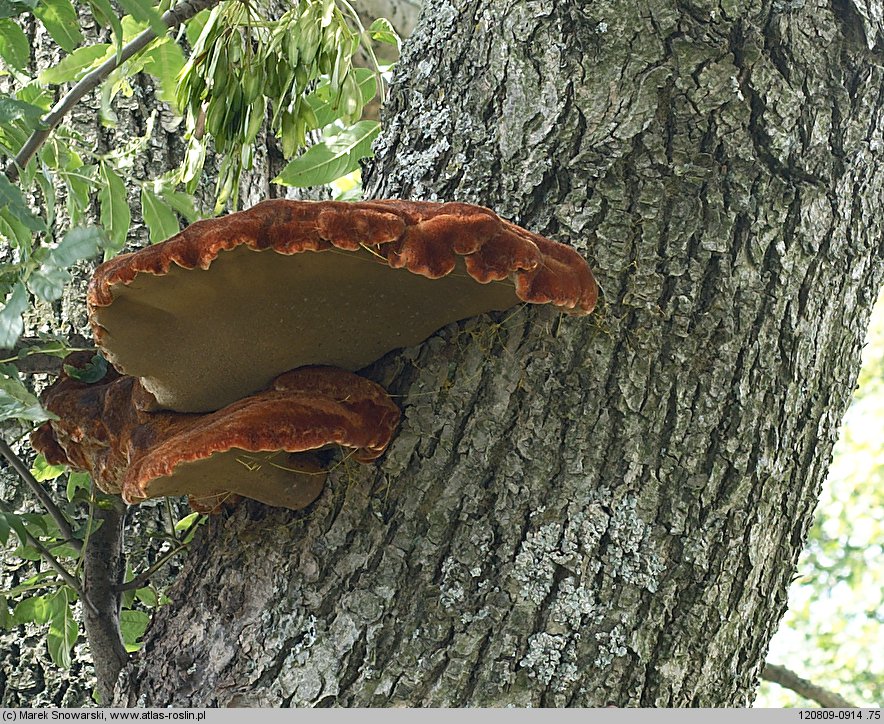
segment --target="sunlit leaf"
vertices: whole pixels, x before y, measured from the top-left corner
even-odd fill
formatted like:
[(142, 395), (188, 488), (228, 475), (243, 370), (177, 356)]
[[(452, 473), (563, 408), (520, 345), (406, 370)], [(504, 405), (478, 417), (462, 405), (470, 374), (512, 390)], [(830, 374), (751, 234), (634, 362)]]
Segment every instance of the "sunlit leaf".
[(158, 243), (178, 233), (180, 228), (177, 216), (171, 206), (145, 185), (141, 190), (142, 215), (149, 229), (151, 242)]
[(83, 41), (83, 36), (80, 30), (77, 12), (69, 0), (41, 0), (34, 9), (34, 13), (42, 22), (53, 39), (67, 52), (73, 52)]
[(151, 607), (156, 607), (158, 604), (158, 597), (156, 591), (150, 587), (142, 587), (144, 588), (137, 589), (135, 593), (138, 600), (145, 605)]
[(0, 19), (0, 56), (9, 66), (21, 70), (27, 65), (30, 59), (30, 44), (27, 37), (19, 26), (10, 19)]
[(46, 596), (31, 596), (19, 602), (14, 609), (13, 618), (16, 624), (27, 623), (34, 623), (41, 625), (48, 623), (50, 619), (50, 607)]
[(360, 160), (371, 155), (371, 144), (380, 131), (380, 124), (375, 121), (361, 121), (330, 136), (319, 143), (311, 147), (303, 154), (289, 163), (273, 182), (289, 186), (304, 187), (316, 186), (326, 184), (358, 168)]
[(125, 244), (131, 222), (131, 214), (128, 202), (125, 184), (108, 163), (102, 162), (100, 166), (100, 177), (101, 185), (99, 191), (100, 217), (101, 223), (108, 235), (110, 242), (110, 249), (116, 251), (122, 248)]
[(0, 311), (0, 348), (12, 348), (23, 331), (23, 324), (22, 315), (27, 308), (28, 300), (27, 293), (23, 284), (19, 282), (12, 289), (6, 298), (4, 305)]
[(174, 105), (177, 103), (178, 76), (185, 62), (183, 54), (179, 46), (169, 38), (164, 38), (161, 42), (156, 43), (152, 47), (145, 51), (142, 57), (143, 70), (158, 79), (160, 86), (158, 95), (160, 99)]
[(138, 22), (145, 22), (149, 24), (151, 28), (157, 36), (161, 36), (165, 35), (167, 31), (167, 27), (162, 19), (162, 15), (158, 10), (149, 0), (119, 0), (120, 6)]
[(399, 37), (392, 25), (386, 18), (376, 18), (367, 30), (372, 39), (378, 42), (392, 45), (398, 48), (400, 43)]
[(145, 612), (137, 610), (123, 610), (120, 614), (120, 629), (126, 649), (128, 652), (137, 651), (141, 646), (139, 640), (144, 634), (150, 619)]
[(110, 45), (101, 43), (79, 48), (65, 57), (59, 62), (41, 72), (38, 77), (39, 82), (49, 85), (55, 85), (77, 80), (89, 70), (103, 59), (108, 56), (111, 49)]
[(192, 512), (181, 519), (175, 524), (174, 529), (177, 532), (181, 532), (188, 529), (193, 523), (201, 515), (200, 513)]
[(40, 452), (36, 457), (30, 471), (36, 480), (40, 482), (48, 480), (54, 480), (65, 472), (67, 468), (63, 465), (52, 465), (48, 463), (44, 455)]
[[(329, 82), (325, 81), (318, 85), (316, 89), (305, 98), (307, 102), (313, 111), (315, 118), (314, 128), (322, 128), (342, 117), (339, 95), (333, 91)], [(351, 73), (361, 98), (362, 105), (368, 104), (377, 92), (377, 82), (374, 72), (365, 68), (356, 68)]]

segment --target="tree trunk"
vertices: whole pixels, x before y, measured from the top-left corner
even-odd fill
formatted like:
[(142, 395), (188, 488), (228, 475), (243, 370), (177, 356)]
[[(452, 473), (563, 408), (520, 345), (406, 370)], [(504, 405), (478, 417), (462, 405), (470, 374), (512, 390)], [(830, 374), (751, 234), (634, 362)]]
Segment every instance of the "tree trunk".
[(368, 372), (392, 391), (404, 412), (398, 437), (374, 470), (340, 465), (319, 502), (303, 515), (248, 504), (206, 525), (139, 658), (118, 686), (118, 702), (151, 706), (410, 705), (742, 706), (751, 702), (768, 643), (786, 606), (786, 593), (854, 382), (867, 319), (882, 276), (882, 70), (876, 32), (850, 2), (760, 3), (577, 3), (520, 0), (430, 0), (404, 56), (367, 186), (369, 195), (479, 202), (527, 227), (571, 244), (592, 260), (605, 293), (595, 315), (574, 320), (534, 307), (450, 326), (419, 347), (390, 356)]

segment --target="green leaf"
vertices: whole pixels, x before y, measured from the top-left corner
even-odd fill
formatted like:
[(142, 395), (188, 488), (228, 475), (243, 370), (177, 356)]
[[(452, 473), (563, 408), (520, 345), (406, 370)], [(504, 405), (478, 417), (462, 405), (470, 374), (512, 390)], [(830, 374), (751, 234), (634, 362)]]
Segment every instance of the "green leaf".
[(18, 120), (22, 120), (32, 126), (36, 126), (39, 122), (43, 115), (43, 110), (39, 107), (32, 104), (4, 94), (0, 96), (0, 123), (10, 123)]
[(101, 43), (80, 48), (65, 57), (58, 63), (42, 71), (38, 76), (38, 82), (49, 85), (64, 83), (77, 80), (103, 59), (110, 56), (112, 48), (109, 44)]
[(42, 626), (50, 621), (50, 608), (46, 596), (31, 596), (19, 602), (15, 607), (13, 615), (13, 619), (16, 624), (31, 623), (35, 623)]
[(79, 19), (75, 9), (69, 0), (41, 0), (34, 9), (34, 13), (42, 22), (56, 43), (69, 53), (73, 52), (84, 40), (79, 27)]
[(35, 354), (42, 354), (54, 356), (62, 359), (75, 349), (66, 339), (56, 337), (50, 334), (44, 333), (39, 334), (40, 342), (20, 349), (18, 359), (25, 359), (29, 356)]
[(4, 18), (17, 17), (23, 13), (33, 9), (35, 2), (16, 2), (12, 0), (0, 0), (0, 18)]
[[(0, 544), (4, 545), (4, 546), (8, 543), (9, 535), (11, 528), (6, 518), (5, 513), (0, 512)], [(5, 599), (3, 604), (5, 607)]]
[(400, 44), (400, 39), (392, 25), (386, 18), (378, 18), (368, 27), (368, 32), (372, 40), (392, 45), (398, 48)]
[(12, 557), (30, 561), (39, 561), (42, 557), (41, 553), (35, 548), (31, 546), (17, 546), (12, 553)]
[(136, 590), (136, 596), (140, 602), (147, 606), (152, 607), (158, 606), (158, 597), (156, 591), (150, 587), (145, 587)]
[(25, 527), (34, 537), (42, 537), (50, 534), (50, 527), (55, 525), (51, 518), (47, 518), (39, 514), (33, 513), (21, 513), (20, 518), (24, 521)]
[(72, 173), (60, 173), (68, 189), (67, 204), (66, 204), (72, 225), (78, 225), (90, 203), (90, 194), (94, 183), (93, 174), (94, 166), (83, 166), (82, 168), (78, 168)]
[(162, 197), (177, 213), (186, 219), (189, 224), (203, 218), (195, 207), (193, 196), (184, 192), (176, 191), (163, 191)]
[(371, 155), (371, 144), (380, 131), (380, 124), (375, 121), (360, 121), (354, 125), (326, 138), (321, 142), (311, 147), (303, 154), (289, 163), (273, 182), (287, 186), (304, 187), (324, 185), (358, 168), (360, 160)]
[(36, 480), (40, 482), (48, 480), (53, 480), (57, 478), (65, 472), (67, 468), (63, 465), (52, 465), (48, 463), (44, 455), (41, 453), (36, 456), (33, 466), (30, 471)]
[(66, 585), (59, 589), (50, 599), (49, 604), (52, 612), (47, 642), (51, 659), (58, 667), (69, 668), (71, 664), (71, 653), (78, 636), (79, 628), (73, 614), (71, 603), (75, 596)]
[(78, 261), (94, 256), (106, 238), (101, 228), (93, 226), (83, 226), (70, 229), (56, 247), (50, 251), (44, 263), (45, 265), (63, 268), (69, 267)]
[(6, 208), (0, 209), (0, 235), (13, 246), (25, 251), (28, 256), (32, 247), (33, 236), (33, 232), (24, 225), (16, 215)]
[(64, 291), (65, 285), (71, 280), (71, 275), (67, 270), (51, 266), (41, 268), (35, 271), (29, 276), (27, 281), (28, 289), (36, 296), (46, 301), (51, 302), (60, 299)]
[(204, 9), (198, 13), (186, 23), (186, 35), (189, 46), (194, 47), (208, 20), (211, 13), (210, 9)]
[[(314, 113), (316, 120), (312, 128), (322, 128), (342, 117), (342, 110), (340, 100), (337, 94), (333, 92), (329, 81), (324, 81), (311, 93), (305, 99)], [(365, 68), (356, 68), (351, 73), (359, 93), (361, 94), (361, 102), (363, 106), (370, 102), (377, 92), (377, 82), (374, 72)]]
[(19, 281), (7, 297), (4, 305), (0, 312), (0, 348), (12, 348), (23, 331), (23, 324), (22, 315), (27, 308), (28, 298), (24, 285)]
[(7, 630), (15, 626), (12, 614), (9, 609), (6, 596), (0, 594), (0, 629)]
[(43, 199), (43, 205), (46, 211), (46, 221), (47, 227), (51, 227), (55, 219), (55, 198), (56, 192), (53, 186), (53, 182), (51, 178), (51, 172), (44, 168), (37, 172), (35, 176), (37, 183), (41, 190)]
[(144, 634), (150, 619), (145, 612), (137, 610), (123, 610), (120, 614), (120, 631), (127, 651), (131, 652), (139, 649), (141, 645), (138, 641)]
[(113, 33), (115, 49), (118, 59), (121, 52), (124, 38), (122, 26), (116, 12), (108, 0), (88, 0), (93, 16), (99, 24), (105, 27), (110, 27)]
[(0, 516), (4, 518), (9, 527), (15, 532), (21, 544), (26, 544), (28, 537), (21, 517), (17, 514), (11, 513), (0, 512)]
[(128, 203), (125, 185), (109, 164), (102, 162), (100, 166), (100, 177), (101, 186), (99, 190), (100, 218), (101, 223), (108, 235), (111, 249), (117, 251), (124, 247), (131, 222), (131, 213)]
[(161, 41), (156, 43), (142, 54), (141, 59), (143, 63), (143, 70), (159, 80), (160, 87), (159, 98), (177, 108), (177, 94), (179, 74), (185, 63), (185, 58), (179, 46), (168, 37), (163, 37)]
[(158, 37), (162, 37), (167, 33), (168, 29), (165, 23), (162, 19), (162, 14), (152, 4), (149, 0), (120, 0), (119, 4), (125, 11), (131, 15), (133, 19), (139, 22), (145, 22), (149, 24), (151, 28)]
[(143, 186), (141, 192), (142, 214), (150, 232), (151, 243), (159, 243), (178, 233), (180, 229), (177, 217), (171, 206), (146, 186)]
[(91, 489), (91, 479), (89, 473), (76, 471), (69, 474), (66, 489), (66, 496), (69, 502), (73, 502), (79, 491), (83, 490), (89, 492)]
[(89, 384), (95, 383), (104, 378), (107, 372), (107, 361), (99, 354), (95, 354), (87, 365), (81, 368), (76, 368), (68, 364), (63, 365), (64, 370), (70, 378)]
[(30, 59), (30, 44), (27, 37), (22, 30), (15, 22), (5, 18), (0, 20), (0, 56), (11, 67), (21, 70), (27, 65)]
[(105, 237), (103, 231), (97, 227), (77, 227), (68, 231), (58, 246), (50, 250), (42, 266), (28, 277), (28, 288), (37, 296), (47, 301), (54, 301), (60, 298), (65, 286), (71, 278), (68, 268), (78, 261), (95, 255)]
[(177, 532), (181, 532), (188, 529), (197, 518), (201, 515), (200, 513), (192, 512), (178, 521), (173, 528)]
[(15, 218), (33, 231), (45, 231), (45, 223), (41, 218), (33, 213), (26, 203), (19, 188), (9, 181), (5, 174), (0, 174), (0, 208), (8, 208)]
[(44, 113), (48, 112), (54, 102), (55, 95), (53, 91), (35, 82), (32, 82), (17, 91), (15, 95), (18, 99), (41, 108)]

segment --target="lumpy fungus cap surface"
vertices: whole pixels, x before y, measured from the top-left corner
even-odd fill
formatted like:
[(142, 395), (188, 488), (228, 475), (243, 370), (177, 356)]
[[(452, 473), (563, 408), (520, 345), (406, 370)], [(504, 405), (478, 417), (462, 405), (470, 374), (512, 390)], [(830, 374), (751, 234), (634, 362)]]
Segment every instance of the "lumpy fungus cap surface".
[(394, 349), (418, 344), (446, 324), (490, 311), (507, 309), (521, 302), (549, 303), (570, 314), (588, 314), (595, 305), (598, 289), (587, 263), (575, 250), (522, 229), (478, 205), (388, 200), (354, 203), (272, 200), (224, 217), (196, 222), (166, 242), (109, 260), (96, 270), (87, 297), (95, 340), (118, 370), (139, 377), (160, 408), (192, 412), (216, 410), (266, 386), (278, 373), (304, 365), (329, 365), (356, 371)]
[[(46, 422), (32, 435), (32, 445), (55, 464), (65, 463), (89, 473), (104, 492), (119, 493), (130, 504), (161, 496), (189, 495), (194, 508), (205, 511), (217, 509), (218, 503), (233, 494), (296, 510), (308, 506), (322, 490), (326, 474), (313, 452), (329, 446), (342, 446), (357, 460), (365, 463), (378, 457), (388, 445), (399, 419), (399, 410), (379, 385), (338, 368), (305, 367), (279, 375), (267, 389), (207, 415), (145, 410), (152, 399), (135, 378), (111, 371), (96, 384), (86, 384), (64, 375), (41, 395), (42, 403), (60, 419)], [(75, 355), (68, 359), (75, 366), (84, 360)]]

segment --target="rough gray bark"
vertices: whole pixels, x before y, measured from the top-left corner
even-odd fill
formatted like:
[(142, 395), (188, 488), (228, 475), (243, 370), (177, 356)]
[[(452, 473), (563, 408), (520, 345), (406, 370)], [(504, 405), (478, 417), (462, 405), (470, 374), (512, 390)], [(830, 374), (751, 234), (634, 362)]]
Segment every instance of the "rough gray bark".
[(732, 706), (750, 703), (769, 640), (786, 605), (786, 592), (856, 374), (866, 321), (882, 275), (882, 70), (875, 31), (850, 2), (655, 3), (601, 2), (589, 6), (548, 0), (430, 0), (404, 58), (367, 188), (371, 195), (480, 202), (533, 229), (574, 245), (592, 261), (606, 293), (594, 317), (574, 320), (534, 308), (450, 326), (418, 348), (392, 355), (370, 370), (400, 401), (404, 415), (398, 438), (374, 470), (338, 466), (321, 500), (304, 515), (247, 505), (206, 525), (139, 659), (119, 684), (117, 703), (147, 705), (667, 705)]

